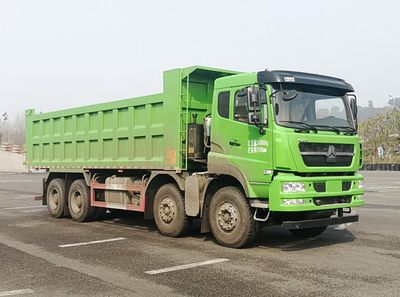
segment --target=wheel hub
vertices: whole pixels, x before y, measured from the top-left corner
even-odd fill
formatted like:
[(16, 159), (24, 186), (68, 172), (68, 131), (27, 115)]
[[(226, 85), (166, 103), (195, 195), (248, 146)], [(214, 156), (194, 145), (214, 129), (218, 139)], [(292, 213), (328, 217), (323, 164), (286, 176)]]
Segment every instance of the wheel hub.
[(227, 231), (231, 231), (236, 227), (238, 219), (238, 212), (236, 208), (233, 204), (226, 202), (221, 205), (218, 210), (218, 221), (219, 225), (223, 230)]
[(49, 197), (49, 205), (52, 210), (54, 210), (58, 207), (59, 201), (59, 194), (57, 190), (53, 189), (50, 194)]
[(83, 199), (82, 201), (82, 196), (80, 192), (77, 191), (73, 193), (71, 201), (72, 210), (76, 213), (77, 213), (81, 210)]
[(166, 223), (169, 223), (175, 218), (176, 214), (176, 205), (174, 201), (170, 198), (164, 198), (161, 202), (159, 209), (160, 216), (162, 220)]

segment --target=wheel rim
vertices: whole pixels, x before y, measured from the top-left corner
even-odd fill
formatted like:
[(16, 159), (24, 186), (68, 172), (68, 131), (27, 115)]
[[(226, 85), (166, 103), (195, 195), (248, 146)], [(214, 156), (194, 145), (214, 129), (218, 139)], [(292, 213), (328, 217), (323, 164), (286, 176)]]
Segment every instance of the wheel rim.
[(177, 207), (175, 202), (171, 198), (167, 197), (163, 199), (162, 200), (159, 207), (159, 212), (161, 220), (165, 223), (171, 223), (174, 219), (176, 216), (176, 211)]
[(52, 189), (49, 195), (49, 201), (48, 201), (50, 209), (53, 210), (57, 209), (57, 208), (59, 204), (59, 200), (60, 196), (58, 191), (56, 189)]
[(224, 202), (226, 203), (221, 204), (218, 209), (217, 216), (219, 227), (224, 231), (229, 232), (233, 230), (237, 225), (238, 219), (239, 219), (239, 215), (238, 210), (235, 205), (229, 202)]
[(79, 213), (82, 207), (82, 201), (83, 203), (82, 194), (78, 191), (74, 191), (71, 197), (71, 202), (70, 200), (71, 206), (71, 207), (74, 213)]

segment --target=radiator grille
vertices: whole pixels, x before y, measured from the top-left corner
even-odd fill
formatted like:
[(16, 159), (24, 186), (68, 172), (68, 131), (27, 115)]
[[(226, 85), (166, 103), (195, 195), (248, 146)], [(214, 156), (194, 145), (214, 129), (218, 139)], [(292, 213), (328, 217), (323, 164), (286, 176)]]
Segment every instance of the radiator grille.
[(299, 149), (303, 159), (305, 165), (309, 167), (313, 167), (350, 166), (354, 155), (354, 145), (350, 144), (339, 144), (317, 143), (313, 143), (303, 142), (299, 144)]

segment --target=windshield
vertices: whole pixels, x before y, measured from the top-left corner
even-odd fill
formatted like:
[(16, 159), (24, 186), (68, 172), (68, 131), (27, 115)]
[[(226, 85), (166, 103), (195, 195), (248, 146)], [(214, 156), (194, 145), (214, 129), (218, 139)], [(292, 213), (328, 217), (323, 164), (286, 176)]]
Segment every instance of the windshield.
[[(305, 86), (293, 84), (285, 84), (283, 88), (279, 85), (274, 88), (274, 103), (275, 119), (277, 123), (282, 126), (307, 129), (307, 127), (312, 127), (313, 130), (340, 130), (353, 129), (354, 127), (348, 104), (346, 95), (337, 91), (338, 90), (319, 87)], [(297, 94), (293, 95), (293, 90), (297, 90)], [(289, 92), (292, 95), (288, 96)]]

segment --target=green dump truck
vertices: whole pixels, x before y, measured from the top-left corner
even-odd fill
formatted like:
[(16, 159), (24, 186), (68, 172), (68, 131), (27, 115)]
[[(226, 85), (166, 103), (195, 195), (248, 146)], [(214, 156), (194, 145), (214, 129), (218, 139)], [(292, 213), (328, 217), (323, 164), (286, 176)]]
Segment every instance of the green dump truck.
[(256, 236), (259, 226), (281, 225), (297, 236), (306, 237), (319, 235), (330, 225), (359, 221), (358, 215), (351, 212), (351, 208), (363, 205), (363, 177), (356, 172), (362, 165), (362, 149), (357, 132), (357, 105), (352, 86), (340, 78), (290, 71), (264, 71), (247, 73), (197, 66), (166, 71), (163, 75), (163, 92), (158, 94), (46, 113), (37, 113), (32, 109), (26, 110), (26, 164), (33, 168), (46, 168), (49, 174), (43, 182), (43, 201), (52, 217), (71, 216), (73, 220), (81, 222), (94, 220), (115, 209), (143, 212), (146, 219), (154, 219), (160, 233), (170, 237), (182, 236), (188, 231), (190, 222), (196, 219), (201, 220), (201, 232), (211, 232), (220, 244), (230, 247), (241, 247), (250, 243)]

